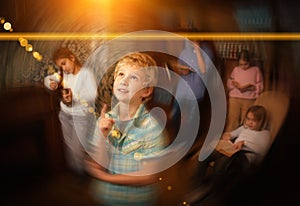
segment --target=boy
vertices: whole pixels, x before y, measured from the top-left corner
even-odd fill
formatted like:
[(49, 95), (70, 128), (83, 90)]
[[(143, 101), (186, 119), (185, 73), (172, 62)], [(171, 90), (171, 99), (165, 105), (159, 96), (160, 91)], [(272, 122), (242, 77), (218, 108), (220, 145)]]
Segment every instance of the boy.
[(96, 198), (100, 200), (101, 204), (108, 205), (153, 205), (155, 202), (156, 189), (154, 184), (158, 179), (155, 174), (155, 164), (149, 163), (148, 158), (153, 158), (163, 149), (164, 141), (162, 133), (162, 129), (158, 123), (151, 115), (147, 109), (145, 103), (151, 99), (155, 85), (157, 81), (157, 72), (156, 63), (148, 54), (135, 52), (124, 56), (116, 65), (114, 76), (113, 93), (118, 102), (110, 112), (106, 113), (107, 105), (102, 108), (100, 117), (97, 122), (97, 126), (94, 136), (98, 141), (98, 147), (97, 151), (101, 153), (100, 158), (106, 159), (107, 165), (100, 165), (93, 161), (87, 161), (88, 171), (96, 180), (94, 186)]

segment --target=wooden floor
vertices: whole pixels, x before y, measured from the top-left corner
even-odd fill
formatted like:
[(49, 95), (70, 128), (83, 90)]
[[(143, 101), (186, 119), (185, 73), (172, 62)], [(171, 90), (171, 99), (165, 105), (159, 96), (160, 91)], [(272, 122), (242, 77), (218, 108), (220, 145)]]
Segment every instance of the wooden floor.
[[(11, 186), (6, 188), (1, 185), (0, 205), (5, 206), (15, 206), (19, 205), (26, 206), (70, 206), (94, 206), (95, 203), (89, 194), (89, 177), (81, 178), (67, 171), (64, 171), (53, 176), (49, 175), (38, 177), (31, 177), (24, 181), (20, 182), (11, 180)], [(220, 200), (218, 196), (212, 196), (199, 204), (191, 204), (191, 206), (201, 205), (202, 206), (223, 206), (254, 205), (258, 206), (283, 204), (292, 203), (299, 200), (299, 196), (296, 191), (291, 188), (290, 184), (295, 186), (298, 183), (290, 181), (295, 174), (294, 173), (289, 176), (288, 172), (282, 173), (278, 172), (270, 174), (268, 170), (263, 170), (255, 176), (240, 184), (228, 198), (230, 199), (229, 203), (225, 201)], [(161, 191), (156, 206), (180, 206), (189, 205), (186, 197), (194, 190), (191, 188), (198, 184), (193, 178), (195, 167), (194, 161), (189, 160), (180, 162), (162, 173), (161, 176), (162, 180), (159, 182)], [(243, 202), (246, 197), (247, 202)], [(251, 199), (249, 196), (251, 193)]]
[[(27, 184), (25, 180), (21, 185), (14, 181), (8, 190), (6, 195), (1, 202), (2, 206), (28, 205), (33, 206), (48, 206), (58, 205), (56, 206), (65, 205), (79, 206), (86, 205), (96, 205), (89, 193), (89, 189), (90, 177), (86, 176), (80, 177), (67, 171), (65, 171), (53, 176), (44, 176), (35, 178), (33, 177)], [(181, 162), (160, 174), (161, 180), (157, 181), (160, 186), (160, 196), (159, 194), (157, 205), (181, 205), (184, 200), (184, 195), (188, 192), (191, 183), (190, 178), (192, 175), (193, 166), (187, 166), (191, 163), (187, 162)]]

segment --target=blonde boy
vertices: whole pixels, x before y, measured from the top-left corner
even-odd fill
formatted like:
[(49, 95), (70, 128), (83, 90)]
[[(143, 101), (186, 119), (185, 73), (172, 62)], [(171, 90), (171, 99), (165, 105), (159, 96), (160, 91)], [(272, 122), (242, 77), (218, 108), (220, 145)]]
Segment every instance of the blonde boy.
[(107, 106), (105, 105), (102, 109), (101, 114), (96, 125), (95, 136), (99, 138), (104, 137), (109, 159), (107, 169), (104, 168), (94, 162), (89, 162), (89, 173), (97, 179), (94, 185), (95, 196), (100, 200), (101, 204), (108, 205), (153, 205), (155, 201), (156, 191), (155, 183), (158, 179), (154, 173), (143, 173), (147, 167), (146, 161), (147, 157), (153, 157), (164, 148), (164, 138), (162, 134), (162, 129), (158, 123), (149, 112), (144, 104), (151, 99), (157, 79), (157, 72), (156, 63), (151, 56), (144, 53), (135, 52), (124, 56), (117, 64), (115, 68), (113, 89), (113, 93), (118, 102), (110, 112), (106, 112)]

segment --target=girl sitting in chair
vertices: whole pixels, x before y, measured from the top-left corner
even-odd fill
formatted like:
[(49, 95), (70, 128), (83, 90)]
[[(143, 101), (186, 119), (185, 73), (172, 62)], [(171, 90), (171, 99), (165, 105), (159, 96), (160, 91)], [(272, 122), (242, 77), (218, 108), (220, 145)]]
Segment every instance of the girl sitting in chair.
[[(271, 138), (270, 131), (266, 129), (266, 118), (267, 114), (266, 110), (263, 106), (259, 105), (254, 105), (249, 108), (246, 113), (244, 120), (243, 125), (234, 130), (230, 132), (225, 132), (222, 136), (221, 140), (229, 140), (233, 143), (232, 146), (236, 151), (231, 157), (227, 156), (215, 149), (213, 153), (205, 160), (200, 163), (200, 167), (198, 175), (204, 177), (206, 173), (208, 166), (214, 162), (214, 172), (215, 174), (241, 172), (240, 169), (247, 168), (250, 166), (257, 165), (263, 160), (269, 149), (271, 144)], [(235, 168), (239, 168), (239, 171), (231, 171)]]

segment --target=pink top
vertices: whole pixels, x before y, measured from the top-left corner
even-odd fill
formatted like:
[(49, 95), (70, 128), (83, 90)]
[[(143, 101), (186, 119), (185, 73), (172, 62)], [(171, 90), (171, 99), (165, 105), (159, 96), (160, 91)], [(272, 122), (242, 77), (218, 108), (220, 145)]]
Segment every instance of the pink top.
[[(263, 77), (260, 68), (256, 66), (252, 66), (247, 69), (247, 70), (242, 69), (240, 66), (236, 66), (231, 73), (231, 74), (227, 82), (227, 86), (229, 93), (229, 97), (233, 97), (245, 99), (256, 99), (261, 92), (263, 91), (264, 87)], [(242, 92), (233, 85), (232, 81), (237, 81), (240, 85), (244, 85), (251, 84), (255, 86), (255, 90), (253, 91), (248, 91)]]

